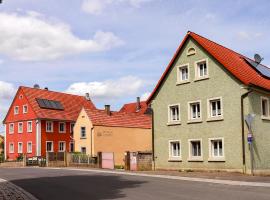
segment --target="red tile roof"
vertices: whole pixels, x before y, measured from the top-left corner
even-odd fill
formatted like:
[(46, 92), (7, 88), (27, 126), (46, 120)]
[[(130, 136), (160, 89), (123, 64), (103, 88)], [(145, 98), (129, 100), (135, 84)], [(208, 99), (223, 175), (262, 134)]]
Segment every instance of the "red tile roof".
[(95, 109), (96, 110), (90, 109), (86, 109), (85, 107), (85, 110), (93, 125), (101, 126), (118, 127), (136, 128), (151, 129), (151, 116), (146, 114), (127, 113), (123, 112), (112, 112), (111, 115), (106, 114), (105, 110), (101, 110)]
[(132, 103), (124, 104), (124, 105), (120, 110), (119, 112), (130, 113), (137, 113), (142, 114), (146, 112), (147, 108), (147, 106), (146, 101), (141, 101), (140, 103), (140, 107), (141, 107), (139, 111), (137, 111), (136, 106), (137, 108), (137, 103), (135, 102), (136, 103)]
[[(84, 96), (73, 95), (64, 93), (57, 92), (43, 89), (39, 89), (27, 87), (20, 87), (19, 90), (21, 89), (24, 94), (28, 100), (29, 104), (36, 114), (36, 117), (42, 119), (66, 120), (69, 121), (76, 121), (77, 118), (83, 106), (84, 107), (88, 109), (96, 109), (94, 104), (93, 104), (91, 100), (87, 100)], [(64, 109), (65, 110), (58, 110), (44, 109), (40, 108), (36, 100), (38, 98), (59, 101), (63, 105)]]
[(188, 32), (184, 39), (181, 43), (173, 57), (162, 76), (147, 101), (149, 103), (160, 86), (163, 82), (166, 76), (175, 62), (181, 50), (188, 38), (192, 38), (200, 45), (211, 55), (221, 64), (234, 76), (245, 85), (254, 85), (270, 91), (270, 80), (264, 77), (257, 71), (246, 62), (245, 59), (246, 57), (234, 51), (216, 43), (193, 32)]

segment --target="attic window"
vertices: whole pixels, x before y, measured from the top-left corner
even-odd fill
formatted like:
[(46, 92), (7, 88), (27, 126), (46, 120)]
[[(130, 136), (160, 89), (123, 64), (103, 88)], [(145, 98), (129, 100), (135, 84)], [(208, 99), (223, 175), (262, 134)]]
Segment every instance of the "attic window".
[(44, 99), (39, 99), (37, 98), (36, 100), (40, 108), (48, 109), (57, 110), (64, 110), (64, 108), (61, 103), (62, 102), (52, 100)]
[(196, 53), (196, 52), (195, 48), (191, 47), (192, 48), (189, 48), (187, 52), (187, 56), (195, 55)]
[(23, 97), (23, 95), (21, 95), (20, 94), (19, 99), (22, 99)]

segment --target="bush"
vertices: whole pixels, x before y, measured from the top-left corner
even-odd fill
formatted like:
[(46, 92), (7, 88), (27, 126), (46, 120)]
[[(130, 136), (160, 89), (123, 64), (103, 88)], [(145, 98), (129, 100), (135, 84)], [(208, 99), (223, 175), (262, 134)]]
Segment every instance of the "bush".
[(23, 161), (23, 154), (19, 154), (17, 157), (17, 161)]
[(2, 152), (0, 155), (0, 163), (4, 162), (4, 154)]

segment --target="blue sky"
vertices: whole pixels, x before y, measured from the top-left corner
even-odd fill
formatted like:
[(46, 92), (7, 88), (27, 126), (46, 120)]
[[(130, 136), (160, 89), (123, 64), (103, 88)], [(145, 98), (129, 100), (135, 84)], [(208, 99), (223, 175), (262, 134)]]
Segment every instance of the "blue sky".
[(123, 103), (135, 101), (136, 96), (146, 97), (152, 90), (187, 31), (191, 30), (248, 56), (253, 57), (254, 53), (260, 53), (264, 58), (264, 64), (270, 64), (270, 37), (269, 33), (270, 21), (269, 11), (270, 1), (232, 0), (223, 1), (219, 0), (192, 0), (186, 1), (176, 0), (42, 0), (4, 0), (0, 7), (0, 105), (1, 119), (5, 115), (13, 96), (19, 85), (31, 86), (36, 83), (43, 87), (48, 87), (52, 90), (83, 94), (88, 91), (98, 107), (111, 103), (114, 109), (118, 109)]

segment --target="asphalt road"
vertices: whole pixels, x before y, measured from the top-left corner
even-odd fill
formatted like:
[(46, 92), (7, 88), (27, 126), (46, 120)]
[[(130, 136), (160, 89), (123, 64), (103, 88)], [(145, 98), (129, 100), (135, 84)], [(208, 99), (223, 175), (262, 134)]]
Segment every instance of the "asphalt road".
[(173, 180), (157, 178), (122, 175), (118, 175), (81, 171), (60, 170), (56, 169), (34, 168), (4, 169), (0, 167), (0, 178), (8, 180), (32, 194), (40, 200), (94, 200), (117, 199), (140, 200), (217, 200), (270, 200), (270, 188), (258, 187), (232, 186), (228, 185), (205, 183), (187, 181)]

